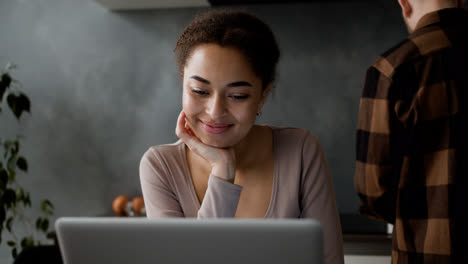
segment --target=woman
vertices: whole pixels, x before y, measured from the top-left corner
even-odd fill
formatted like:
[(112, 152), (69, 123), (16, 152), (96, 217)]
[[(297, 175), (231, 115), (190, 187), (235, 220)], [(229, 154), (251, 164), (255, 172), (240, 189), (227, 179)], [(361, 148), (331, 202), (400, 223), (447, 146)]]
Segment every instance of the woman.
[(148, 217), (187, 217), (210, 218), (228, 217), (261, 218), (313, 218), (319, 220), (324, 229), (325, 249), (325, 263), (343, 263), (341, 231), (330, 173), (324, 153), (317, 139), (306, 129), (275, 127), (255, 124), (256, 117), (261, 115), (263, 105), (271, 89), (279, 56), (279, 50), (274, 36), (269, 27), (257, 18), (245, 12), (220, 10), (203, 13), (196, 17), (184, 30), (176, 45), (175, 52), (183, 83), (183, 108), (176, 123), (176, 135), (181, 139), (176, 143), (151, 147), (143, 156), (140, 166), (140, 177)]

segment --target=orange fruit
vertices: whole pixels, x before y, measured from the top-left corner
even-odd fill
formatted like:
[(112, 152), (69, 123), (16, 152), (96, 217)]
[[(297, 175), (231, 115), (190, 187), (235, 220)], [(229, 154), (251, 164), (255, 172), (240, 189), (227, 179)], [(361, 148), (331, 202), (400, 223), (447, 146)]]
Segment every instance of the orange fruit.
[(132, 207), (136, 215), (140, 215), (142, 211), (142, 210), (145, 206), (144, 203), (144, 199), (141, 197), (135, 197), (132, 202), (133, 202)]
[(129, 198), (127, 196), (123, 195), (118, 195), (114, 200), (112, 205), (113, 209), (113, 210), (117, 215), (122, 216), (127, 215), (126, 210), (127, 203), (129, 202)]

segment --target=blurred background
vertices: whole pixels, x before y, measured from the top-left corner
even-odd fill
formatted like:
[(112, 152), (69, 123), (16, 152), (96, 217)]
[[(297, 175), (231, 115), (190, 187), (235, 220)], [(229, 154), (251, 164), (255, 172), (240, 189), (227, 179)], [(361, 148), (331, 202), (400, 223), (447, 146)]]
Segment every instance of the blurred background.
[[(173, 49), (181, 30), (195, 15), (208, 7), (143, 10), (113, 12), (93, 0), (0, 0), (0, 68), (10, 61), (18, 65), (17, 69), (11, 72), (12, 77), (21, 81), (22, 89), (31, 99), (31, 114), (25, 114), (18, 123), (5, 108), (0, 118), (0, 133), (3, 138), (23, 134), (21, 153), (29, 162), (29, 173), (19, 173), (17, 179), (30, 194), (33, 205), (32, 215), (38, 213), (38, 202), (48, 198), (56, 207), (52, 221), (61, 216), (100, 216), (112, 214), (112, 200), (120, 194), (131, 198), (141, 196), (138, 169), (141, 156), (150, 146), (177, 141), (174, 131), (176, 119), (181, 109), (181, 83), (175, 64)], [(358, 199), (353, 186), (355, 154), (355, 133), (360, 96), (367, 67), (383, 52), (407, 36), (397, 1), (380, 0), (356, 1), (316, 1), (302, 2), (234, 5), (255, 14), (269, 24), (275, 33), (281, 49), (278, 80), (272, 96), (268, 99), (258, 123), (307, 128), (317, 136), (324, 148), (330, 164), (340, 214), (357, 215)], [(11, 261), (9, 250), (3, 242), (0, 248), (0, 263)]]

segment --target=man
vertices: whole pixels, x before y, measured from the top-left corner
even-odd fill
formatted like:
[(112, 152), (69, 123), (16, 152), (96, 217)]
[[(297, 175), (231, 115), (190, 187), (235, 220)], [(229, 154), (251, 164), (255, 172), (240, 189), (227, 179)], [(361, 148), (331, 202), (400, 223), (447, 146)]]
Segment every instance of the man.
[(468, 10), (461, 8), (466, 0), (398, 0), (409, 32), (409, 37), (385, 53), (368, 69), (360, 105), (357, 138), (357, 158), (355, 180), (355, 187), (360, 198), (360, 213), (375, 219), (394, 224), (392, 258), (392, 263), (468, 263), (463, 241), (466, 231), (463, 227), (463, 211), (456, 208), (468, 208), (467, 190), (461, 192), (467, 166), (462, 152), (466, 150), (466, 111), (468, 88)]

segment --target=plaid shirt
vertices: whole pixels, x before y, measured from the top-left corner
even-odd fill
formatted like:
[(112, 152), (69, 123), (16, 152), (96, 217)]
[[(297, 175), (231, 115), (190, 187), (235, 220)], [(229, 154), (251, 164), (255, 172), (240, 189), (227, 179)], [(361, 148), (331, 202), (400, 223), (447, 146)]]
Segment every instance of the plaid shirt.
[(394, 223), (392, 258), (392, 263), (447, 263), (454, 262), (455, 236), (454, 205), (456, 183), (461, 177), (461, 131), (463, 102), (461, 98), (468, 81), (468, 10), (460, 8), (438, 10), (423, 16), (417, 25), (415, 30), (408, 38), (385, 53), (368, 69), (360, 104), (357, 137), (357, 159), (355, 177), (355, 187), (360, 198), (360, 213), (375, 219)]

